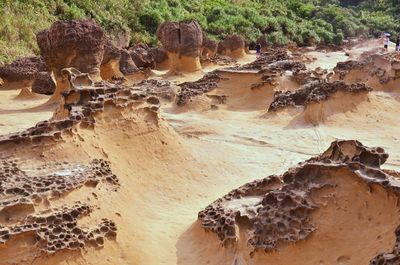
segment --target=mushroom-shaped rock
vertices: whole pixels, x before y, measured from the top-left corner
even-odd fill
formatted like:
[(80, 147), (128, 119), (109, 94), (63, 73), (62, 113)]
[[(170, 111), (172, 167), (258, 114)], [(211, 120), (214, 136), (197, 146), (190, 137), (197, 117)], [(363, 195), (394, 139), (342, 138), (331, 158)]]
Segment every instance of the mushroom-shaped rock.
[(110, 39), (107, 39), (105, 43), (104, 53), (102, 62), (101, 63), (100, 70), (102, 79), (108, 80), (112, 80), (114, 78), (119, 78), (123, 76), (123, 75), (119, 69), (119, 64), (121, 56), (121, 50), (114, 45), (111, 41)]
[(100, 65), (103, 59), (105, 40), (103, 30), (92, 20), (74, 20), (72, 21), (57, 21), (47, 30), (42, 31), (37, 34), (37, 41), (43, 58), (49, 68), (53, 71), (57, 84), (57, 88), (52, 99), (59, 99), (61, 93), (68, 85), (64, 83), (61, 74), (63, 68), (73, 67), (84, 73), (88, 73), (93, 79), (100, 80)]
[(146, 44), (140, 43), (136, 45), (130, 48), (129, 47), (129, 52), (133, 60), (137, 67), (142, 68), (154, 68), (155, 63), (154, 60), (152, 53), (151, 54), (150, 49)]
[(50, 95), (54, 93), (56, 88), (56, 85), (50, 74), (47, 72), (40, 72), (38, 73), (37, 73), (34, 81), (32, 85), (32, 92), (34, 92), (40, 94)]
[(141, 71), (137, 68), (129, 53), (127, 50), (122, 50), (121, 53), (121, 57), (119, 65), (120, 71), (125, 75), (131, 75)]
[(156, 70), (164, 70), (169, 69), (170, 63), (167, 51), (162, 47), (156, 47), (150, 49), (150, 53), (154, 59), (155, 67)]
[(10, 64), (2, 67), (0, 67), (0, 76), (4, 81), (5, 85), (16, 83), (24, 85), (30, 85), (33, 81), (38, 73), (43, 71), (47, 71), (46, 65), (40, 57), (25, 57), (16, 60)]
[(165, 22), (158, 27), (157, 32), (157, 36), (165, 49), (167, 50), (170, 61), (170, 71), (182, 71), (193, 72), (201, 69), (200, 60), (201, 47), (203, 42), (203, 36), (201, 26), (195, 21), (182, 21), (180, 22)]
[(235, 34), (233, 35), (229, 35), (225, 37), (223, 41), (221, 41), (218, 45), (218, 53), (229, 56), (235, 58), (239, 58), (245, 56), (246, 51), (245, 46), (245, 42), (243, 38), (240, 36)]
[(201, 54), (203, 58), (207, 58), (215, 56), (217, 51), (218, 44), (214, 41), (208, 38), (204, 32), (203, 34), (202, 53), (203, 54)]

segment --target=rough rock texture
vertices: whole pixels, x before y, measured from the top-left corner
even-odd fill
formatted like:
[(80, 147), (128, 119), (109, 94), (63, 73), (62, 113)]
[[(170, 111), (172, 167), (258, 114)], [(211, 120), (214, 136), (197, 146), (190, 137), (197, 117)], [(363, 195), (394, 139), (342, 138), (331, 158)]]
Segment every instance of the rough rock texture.
[(106, 39), (103, 57), (100, 68), (100, 71), (102, 79), (106, 80), (110, 80), (117, 79), (123, 77), (123, 76), (120, 70), (119, 71), (119, 67), (121, 56), (121, 49), (117, 48), (111, 41), (110, 39)]
[(65, 206), (59, 209), (54, 209), (36, 214), (29, 215), (23, 220), (14, 225), (4, 227), (0, 225), (0, 246), (5, 244), (14, 237), (25, 234), (33, 234), (36, 246), (44, 252), (50, 254), (61, 250), (70, 249), (68, 250), (82, 249), (87, 245), (91, 245), (97, 247), (102, 247), (104, 243), (104, 238), (115, 238), (117, 229), (115, 223), (107, 219), (103, 219), (97, 226), (87, 229), (80, 227), (78, 223), (79, 219), (90, 214), (92, 208), (85, 204), (77, 204), (71, 207)]
[(71, 21), (57, 21), (47, 30), (42, 31), (37, 34), (37, 41), (43, 58), (49, 68), (54, 72), (57, 82), (63, 68), (73, 67), (84, 73), (89, 73), (94, 79), (100, 79), (100, 65), (103, 59), (105, 40), (103, 30), (92, 20), (75, 20)]
[(295, 91), (278, 91), (275, 93), (273, 101), (269, 107), (268, 111), (270, 112), (273, 111), (290, 106), (304, 106), (311, 102), (316, 102), (323, 101), (329, 99), (329, 96), (336, 92), (341, 91), (352, 93), (365, 93), (373, 90), (364, 84), (359, 83), (348, 85), (343, 82), (339, 81), (332, 82), (328, 82), (324, 80), (318, 80), (305, 85), (301, 87)]
[(14, 61), (10, 64), (2, 67), (0, 67), (0, 78), (6, 81), (11, 82), (30, 80), (34, 80), (37, 74), (40, 72), (48, 71), (48, 69), (41, 57), (24, 57)]
[(229, 69), (237, 71), (260, 71), (264, 70), (268, 68), (270, 64), (275, 63), (279, 61), (284, 61), (292, 59), (289, 57), (287, 50), (283, 49), (275, 49), (264, 53), (260, 56), (254, 61), (250, 63), (241, 66), (233, 67), (229, 68)]
[(269, 45), (268, 43), (265, 35), (260, 36), (257, 40), (256, 43), (260, 45), (263, 52), (266, 51), (267, 51)]
[(0, 174), (1, 178), (0, 185), (0, 213), (3, 209), (22, 205), (32, 205), (34, 201), (62, 196), (73, 190), (85, 185), (95, 186), (102, 181), (107, 182), (114, 185), (118, 185), (118, 178), (112, 173), (108, 162), (103, 160), (92, 160), (89, 166), (78, 164), (63, 163), (46, 165), (34, 170), (27, 170), (23, 168), (24, 165), (19, 160), (3, 160), (0, 165)]
[(378, 255), (371, 260), (370, 265), (396, 265), (400, 264), (400, 226), (395, 230), (396, 240), (395, 245), (392, 252), (388, 253), (382, 253)]
[(122, 50), (121, 53), (121, 58), (119, 64), (119, 68), (121, 72), (125, 75), (131, 75), (140, 72), (139, 68), (136, 66), (129, 52), (125, 50)]
[(164, 65), (165, 64), (167, 68), (169, 67), (168, 64), (168, 54), (166, 50), (162, 47), (157, 47), (155, 48), (151, 48), (149, 52), (154, 59), (155, 67), (157, 69), (164, 70), (162, 69)]
[(170, 71), (182, 71), (191, 72), (201, 70), (200, 59), (201, 49), (203, 41), (203, 36), (201, 26), (195, 21), (182, 21), (180, 22), (165, 22), (158, 27), (157, 32), (157, 36), (166, 51), (167, 51), (170, 62)]
[[(388, 154), (381, 148), (370, 148), (363, 146), (359, 141), (349, 141), (336, 141), (332, 143), (328, 150), (319, 156), (310, 159), (289, 170), (281, 176), (274, 175), (248, 183), (234, 190), (211, 204), (198, 214), (199, 221), (205, 230), (214, 232), (225, 245), (237, 243), (240, 230), (242, 240), (245, 232), (248, 244), (255, 250), (273, 251), (288, 243), (293, 243), (308, 238), (317, 228), (310, 223), (311, 213), (321, 206), (315, 201), (313, 196), (314, 192), (328, 187), (335, 188), (335, 177), (339, 174), (348, 174), (368, 183), (380, 185), (388, 191), (394, 192), (400, 196), (399, 181), (379, 168), (388, 159)], [(400, 255), (396, 254), (381, 254), (370, 264), (398, 264), (396, 263), (376, 263), (385, 260), (385, 256), (394, 261), (393, 255), (398, 257)]]
[(129, 48), (129, 52), (136, 66), (140, 68), (154, 68), (155, 64), (155, 61), (153, 55), (150, 51), (150, 49), (146, 44), (140, 43)]
[(133, 87), (132, 88), (133, 91), (137, 90), (138, 92), (143, 93), (150, 96), (154, 96), (158, 98), (164, 99), (170, 102), (176, 101), (175, 100), (178, 90), (179, 87), (174, 85), (170, 82), (166, 80), (158, 80), (150, 79), (148, 80), (144, 80)]
[(200, 49), (202, 45), (203, 41), (203, 37), (202, 30), (198, 22), (194, 21), (182, 21), (180, 22), (165, 22), (159, 26), (156, 33), (158, 38), (162, 44), (165, 49), (170, 53), (178, 54), (179, 56), (196, 57), (200, 56)]
[[(225, 39), (220, 42), (219, 41), (218, 47), (217, 49), (219, 54), (236, 56), (242, 56), (245, 51), (245, 40), (240, 36), (235, 34), (233, 35), (229, 35), (224, 38)], [(239, 52), (236, 54), (234, 53)]]
[(137, 105), (151, 112), (157, 113), (159, 105), (147, 100), (150, 96), (140, 91), (136, 91), (129, 87), (114, 83), (110, 83), (105, 81), (92, 81), (88, 74), (83, 74), (75, 69), (64, 69), (62, 73), (69, 84), (68, 90), (61, 95), (64, 103), (56, 113), (56, 117), (47, 121), (40, 122), (33, 127), (24, 131), (0, 136), (0, 144), (39, 144), (45, 141), (54, 141), (61, 140), (63, 132), (71, 131), (73, 127), (79, 124), (82, 126), (93, 126), (95, 122), (93, 115), (98, 112), (103, 112), (105, 104), (111, 104), (117, 107), (128, 107), (132, 105)]
[(202, 51), (201, 55), (203, 58), (207, 58), (212, 57), (216, 55), (218, 46), (217, 42), (214, 41), (208, 38), (206, 34), (203, 31), (203, 36)]
[(40, 94), (50, 95), (54, 93), (56, 88), (56, 85), (50, 74), (47, 72), (40, 72), (36, 74), (34, 81), (31, 88), (33, 93), (34, 92)]
[(217, 72), (213, 70), (213, 72), (208, 73), (202, 78), (194, 82), (186, 82), (178, 85), (181, 87), (181, 91), (179, 95), (178, 96), (177, 104), (178, 106), (182, 106), (186, 104), (191, 98), (208, 92), (217, 87), (218, 83), (221, 78)]
[[(360, 82), (366, 83), (375, 89), (398, 88), (398, 84), (392, 81), (397, 81), (400, 77), (400, 57), (398, 53), (394, 52), (393, 53), (379, 54), (371, 54), (369, 53), (362, 55), (359, 61), (352, 60), (338, 63), (334, 69), (337, 79), (352, 82), (356, 75)], [(358, 71), (355, 74), (354, 71)]]

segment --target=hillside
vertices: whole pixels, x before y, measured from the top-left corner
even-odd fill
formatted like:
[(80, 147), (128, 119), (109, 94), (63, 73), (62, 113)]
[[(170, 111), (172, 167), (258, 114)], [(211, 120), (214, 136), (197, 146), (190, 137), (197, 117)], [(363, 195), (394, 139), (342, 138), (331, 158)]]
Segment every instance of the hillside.
[(65, 20), (92, 17), (112, 36), (120, 41), (143, 42), (151, 44), (156, 44), (155, 32), (159, 24), (166, 20), (196, 19), (210, 36), (215, 39), (231, 33), (239, 33), (254, 42), (262, 33), (267, 34), (267, 40), (273, 44), (286, 44), (292, 40), (300, 45), (309, 45), (314, 43), (337, 44), (347, 37), (352, 37), (362, 34), (377, 34), (382, 31), (389, 31), (395, 34), (399, 29), (394, 16), (398, 10), (394, 1), (316, 0), (301, 1), (297, 0), (198, 0), (144, 0), (140, 1), (120, 0), (101, 0), (97, 1), (89, 0), (0, 0), (0, 63), (7, 63), (18, 57), (38, 52), (35, 37), (35, 33), (50, 26), (56, 20)]

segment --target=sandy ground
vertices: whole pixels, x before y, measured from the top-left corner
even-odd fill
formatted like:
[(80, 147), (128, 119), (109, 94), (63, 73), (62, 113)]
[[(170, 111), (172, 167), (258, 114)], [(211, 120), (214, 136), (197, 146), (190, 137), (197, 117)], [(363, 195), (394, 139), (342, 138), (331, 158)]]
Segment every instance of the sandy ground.
[[(253, 76), (232, 75), (230, 81), (213, 93), (225, 92), (230, 95), (227, 104), (217, 110), (201, 109), (177, 112), (168, 104), (161, 109), (160, 121), (141, 113), (127, 111), (122, 113), (109, 109), (106, 115), (100, 115), (95, 130), (78, 129), (65, 142), (49, 148), (35, 147), (33, 151), (17, 148), (13, 152), (22, 159), (33, 159), (37, 164), (55, 161), (89, 161), (93, 158), (104, 158), (110, 161), (114, 172), (121, 180), (121, 189), (115, 193), (102, 186), (93, 189), (85, 187), (73, 192), (66, 197), (50, 202), (54, 206), (76, 201), (90, 202), (100, 208), (91, 215), (91, 219), (97, 220), (105, 216), (115, 220), (119, 229), (116, 241), (106, 241), (104, 248), (97, 250), (89, 248), (81, 252), (67, 252), (47, 257), (37, 257), (33, 263), (27, 263), (36, 253), (29, 250), (27, 242), (21, 241), (12, 245), (10, 251), (0, 251), (0, 264), (92, 264), (201, 265), (209, 264), (232, 265), (232, 256), (220, 247), (216, 237), (199, 229), (196, 223), (197, 213), (211, 202), (244, 183), (273, 174), (279, 174), (298, 163), (325, 150), (334, 139), (356, 139), (368, 146), (381, 146), (391, 155), (385, 167), (400, 170), (400, 118), (396, 111), (400, 109), (399, 93), (372, 92), (364, 99), (330, 103), (323, 122), (315, 125), (305, 121), (301, 110), (293, 109), (275, 114), (266, 114), (267, 102), (272, 99), (271, 91), (255, 95), (244, 95)], [(53, 111), (36, 108), (46, 101), (48, 97), (32, 97), (16, 100), (18, 90), (0, 90), (0, 134), (18, 131), (50, 117)], [(309, 55), (317, 59), (308, 67), (332, 69), (336, 63), (347, 59), (343, 52), (330, 53), (313, 52)], [(344, 258), (327, 256), (325, 263), (313, 260), (296, 264), (337, 264), (360, 265), (361, 259), (349, 259), (349, 254), (344, 253)], [(215, 68), (208, 68), (202, 72), (169, 77), (165, 77), (165, 72), (154, 72), (159, 78), (166, 78), (175, 82), (192, 81)], [(261, 260), (259, 264), (292, 265), (287, 260), (273, 257), (268, 260)], [(255, 59), (255, 55), (249, 55), (241, 64)], [(344, 231), (335, 237), (343, 236), (351, 227), (343, 226)], [(379, 205), (392, 205), (392, 200), (382, 201)], [(326, 225), (328, 232), (335, 236), (335, 230)], [(352, 215), (346, 215), (348, 222), (352, 222)], [(382, 245), (382, 250), (389, 250), (390, 246)], [(394, 229), (388, 226), (387, 234)], [(357, 188), (349, 187), (348, 193)], [(372, 212), (379, 215), (379, 208)], [(330, 242), (321, 245), (328, 247)], [(364, 46), (358, 49), (370, 49)], [(287, 84), (288, 90), (293, 85)], [(371, 237), (378, 233), (371, 232)], [(311, 244), (308, 248), (317, 247)]]

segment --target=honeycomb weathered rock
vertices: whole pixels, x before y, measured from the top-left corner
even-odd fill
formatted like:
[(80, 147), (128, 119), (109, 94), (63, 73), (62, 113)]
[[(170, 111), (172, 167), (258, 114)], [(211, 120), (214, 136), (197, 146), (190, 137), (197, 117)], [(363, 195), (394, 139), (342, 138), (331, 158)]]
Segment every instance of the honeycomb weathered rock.
[(118, 178), (113, 174), (107, 161), (94, 159), (89, 166), (78, 164), (66, 163), (48, 164), (34, 169), (24, 168), (22, 162), (17, 160), (3, 160), (0, 164), (0, 213), (3, 209), (23, 204), (24, 205), (31, 204), (35, 201), (50, 198), (62, 196), (73, 190), (85, 185), (95, 186), (100, 182), (104, 181), (114, 185), (118, 185)]
[(273, 111), (290, 106), (304, 106), (311, 102), (318, 102), (323, 101), (329, 99), (330, 95), (340, 91), (351, 93), (367, 93), (373, 89), (366, 86), (365, 84), (357, 83), (349, 85), (341, 81), (329, 82), (319, 79), (321, 80), (314, 81), (302, 86), (298, 90), (292, 91), (278, 91), (275, 93), (273, 101), (269, 107), (268, 111), (270, 112)]
[(105, 238), (115, 238), (117, 229), (115, 223), (107, 219), (103, 219), (96, 227), (88, 228), (84, 228), (78, 225), (78, 220), (87, 215), (92, 211), (91, 207), (85, 204), (76, 204), (71, 207), (65, 206), (59, 209), (53, 209), (35, 214), (29, 215), (23, 220), (14, 225), (4, 227), (0, 225), (0, 245), (5, 244), (14, 237), (25, 234), (34, 234), (35, 244), (42, 251), (50, 254), (62, 250), (70, 250), (81, 249), (88, 245), (96, 247), (103, 247)]
[[(301, 163), (280, 176), (273, 175), (260, 180), (253, 181), (234, 190), (211, 204), (197, 215), (204, 230), (215, 232), (224, 245), (236, 244), (240, 232), (242, 236), (246, 232), (248, 243), (256, 250), (262, 250), (269, 251), (278, 249), (281, 245), (307, 238), (316, 229), (310, 222), (311, 213), (321, 206), (314, 200), (313, 193), (326, 187), (335, 187), (335, 175), (340, 174), (348, 174), (356, 177), (368, 183), (378, 184), (400, 196), (400, 182), (380, 168), (389, 156), (382, 148), (367, 148), (357, 141), (334, 141), (325, 153)], [(398, 264), (396, 263), (378, 263), (384, 260), (390, 260), (397, 261), (399, 256), (397, 243), (394, 252), (389, 254), (381, 254), (370, 264)]]

